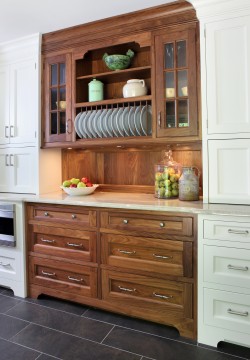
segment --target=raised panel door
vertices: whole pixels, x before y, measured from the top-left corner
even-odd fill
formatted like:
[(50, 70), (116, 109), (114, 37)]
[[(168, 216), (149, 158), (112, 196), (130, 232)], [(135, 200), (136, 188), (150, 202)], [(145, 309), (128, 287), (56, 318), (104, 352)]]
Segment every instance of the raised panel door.
[(250, 133), (250, 114), (249, 110), (250, 96), (250, 76), (249, 69), (250, 47), (250, 16), (228, 19), (217, 22), (210, 23), (206, 25), (206, 60), (207, 102), (208, 134), (217, 134), (221, 133), (225, 134)]
[(37, 63), (33, 60), (27, 60), (10, 65), (10, 124), (9, 139), (11, 144), (35, 143), (36, 141), (38, 126), (38, 74)]

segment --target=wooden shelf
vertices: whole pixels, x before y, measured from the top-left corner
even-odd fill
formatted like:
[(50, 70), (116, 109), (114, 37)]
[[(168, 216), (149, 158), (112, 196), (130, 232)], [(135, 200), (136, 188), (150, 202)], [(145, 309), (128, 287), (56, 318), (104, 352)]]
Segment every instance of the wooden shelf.
[(103, 106), (115, 104), (129, 103), (142, 102), (150, 101), (152, 100), (152, 96), (150, 95), (146, 95), (148, 96), (135, 97), (125, 98), (113, 99), (109, 99), (100, 101), (92, 102), (85, 102), (73, 104), (75, 108), (84, 107)]

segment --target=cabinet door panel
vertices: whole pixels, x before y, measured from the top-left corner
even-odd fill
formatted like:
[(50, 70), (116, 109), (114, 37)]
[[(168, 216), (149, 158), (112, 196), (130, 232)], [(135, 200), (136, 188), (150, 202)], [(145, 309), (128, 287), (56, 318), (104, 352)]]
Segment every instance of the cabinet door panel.
[(37, 175), (36, 166), (38, 166), (36, 159), (37, 159), (36, 154), (37, 149), (30, 147), (25, 148), (19, 148), (11, 149), (10, 159), (12, 174), (12, 179), (13, 183), (12, 192), (21, 193), (35, 193), (36, 191)]
[(10, 92), (10, 143), (35, 143), (36, 139), (36, 134), (38, 127), (38, 92), (37, 67), (34, 60), (30, 60), (11, 65), (10, 70), (10, 81), (11, 85)]
[(250, 204), (250, 139), (235, 139), (231, 140), (208, 140), (209, 162), (209, 173), (208, 177), (209, 183), (209, 202), (214, 203)]
[(1, 93), (0, 100), (0, 144), (4, 144), (9, 143), (9, 136), (8, 138), (9, 130), (9, 67), (7, 66), (0, 66), (0, 95)]
[(9, 163), (10, 157), (9, 159), (8, 149), (0, 149), (0, 167), (1, 171), (0, 182), (0, 191), (2, 192), (6, 192), (10, 191), (10, 187), (12, 186), (12, 182)]
[(214, 134), (219, 133), (230, 134), (244, 132), (250, 132), (250, 115), (249, 111), (250, 95), (250, 74), (248, 70), (249, 66), (250, 50), (250, 17), (240, 17), (233, 19), (229, 19), (218, 22), (211, 23), (206, 25), (206, 56), (207, 80), (208, 134)]

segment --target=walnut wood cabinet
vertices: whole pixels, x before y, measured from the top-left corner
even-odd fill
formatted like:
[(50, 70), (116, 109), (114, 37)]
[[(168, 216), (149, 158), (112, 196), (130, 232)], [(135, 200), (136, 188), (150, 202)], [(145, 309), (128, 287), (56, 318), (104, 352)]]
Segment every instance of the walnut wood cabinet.
[(70, 300), (135, 317), (176, 327), (183, 336), (196, 339), (197, 304), (196, 301), (196, 216), (185, 213), (170, 213), (151, 211), (125, 211), (113, 209), (88, 208), (77, 206), (55, 205), (30, 203), (26, 205), (27, 225), (27, 240), (29, 277), (28, 282), (28, 292), (31, 297), (36, 297), (42, 293), (61, 298)]
[[(163, 144), (176, 141), (196, 141), (200, 139), (199, 121), (199, 44), (198, 23), (195, 11), (191, 4), (185, 1), (181, 1), (140, 11), (123, 16), (119, 16), (43, 35), (42, 42), (42, 53), (44, 66), (43, 81), (43, 147), (94, 147), (126, 144), (140, 146), (147, 144)], [(124, 70), (114, 71), (109, 70), (102, 59), (104, 54), (125, 54), (129, 49), (134, 50), (134, 55), (130, 67)], [(139, 97), (123, 98), (122, 89), (128, 79), (144, 79), (148, 90), (147, 95)], [(94, 77), (104, 83), (104, 100), (93, 102), (88, 101), (88, 84)], [(60, 100), (66, 101), (66, 109), (60, 108)]]

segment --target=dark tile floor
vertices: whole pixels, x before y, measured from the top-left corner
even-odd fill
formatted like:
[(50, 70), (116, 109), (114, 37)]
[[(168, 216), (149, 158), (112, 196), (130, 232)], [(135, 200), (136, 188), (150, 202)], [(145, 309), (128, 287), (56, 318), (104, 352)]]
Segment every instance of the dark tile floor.
[(147, 360), (152, 359), (161, 360), (231, 360), (250, 359), (250, 349), (223, 343), (216, 349), (202, 346), (179, 336), (178, 331), (173, 328), (130, 318), (110, 313), (68, 302), (43, 296), (39, 300), (18, 298), (14, 296), (11, 290), (0, 287), (0, 360), (51, 360), (55, 359), (72, 360), (116, 360)]

